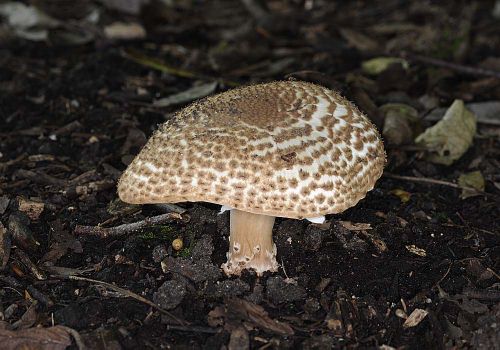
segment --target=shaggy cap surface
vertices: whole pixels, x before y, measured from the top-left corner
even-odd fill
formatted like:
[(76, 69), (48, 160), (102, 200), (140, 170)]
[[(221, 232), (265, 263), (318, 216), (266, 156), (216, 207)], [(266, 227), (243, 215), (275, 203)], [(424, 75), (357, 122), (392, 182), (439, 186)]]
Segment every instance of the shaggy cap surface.
[(290, 81), (253, 85), (232, 90), (200, 100), (183, 109), (158, 129), (122, 175), (118, 185), (118, 195), (124, 202), (140, 204), (149, 203), (166, 203), (203, 201), (225, 205), (247, 212), (299, 219), (337, 213), (353, 206), (371, 190), (383, 171), (385, 156), (383, 144), (375, 127), (354, 105), (333, 91), (311, 83)]

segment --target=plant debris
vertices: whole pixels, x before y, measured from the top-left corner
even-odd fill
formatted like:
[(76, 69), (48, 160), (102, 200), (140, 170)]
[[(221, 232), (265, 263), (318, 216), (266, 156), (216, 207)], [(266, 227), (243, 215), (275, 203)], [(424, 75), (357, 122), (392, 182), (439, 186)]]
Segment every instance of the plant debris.
[(471, 145), (476, 132), (476, 118), (473, 113), (465, 108), (463, 101), (459, 100), (455, 100), (445, 114), (442, 120), (433, 126), (427, 129), (415, 139), (416, 143), (425, 147), (430, 154), (428, 158), (432, 162), (446, 165), (450, 165), (464, 154), (468, 150)]

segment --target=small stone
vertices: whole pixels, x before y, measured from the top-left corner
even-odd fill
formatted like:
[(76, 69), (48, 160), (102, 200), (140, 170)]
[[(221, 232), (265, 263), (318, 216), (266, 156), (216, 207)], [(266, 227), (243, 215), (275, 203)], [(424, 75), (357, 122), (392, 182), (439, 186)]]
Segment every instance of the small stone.
[(244, 350), (249, 349), (250, 340), (249, 337), (248, 331), (242, 326), (240, 326), (232, 330), (229, 343), (228, 346), (228, 350)]
[(211, 255), (214, 249), (214, 247), (212, 241), (212, 237), (209, 235), (203, 235), (201, 238), (196, 241), (194, 246), (192, 250), (192, 257), (194, 261), (203, 261), (210, 260)]
[(155, 263), (159, 263), (165, 258), (168, 256), (168, 251), (166, 246), (162, 244), (161, 244), (154, 247), (152, 253), (152, 257)]
[(239, 296), (246, 293), (250, 290), (250, 286), (244, 282), (239, 279), (233, 280), (225, 280), (218, 283), (215, 286), (214, 296), (218, 297)]
[(276, 277), (271, 277), (267, 280), (266, 289), (267, 287), (266, 294), (267, 298), (275, 305), (285, 302), (290, 302), (294, 301), (301, 300), (306, 296), (306, 292), (304, 288), (298, 285), (290, 284), (286, 283), (284, 279), (280, 276), (274, 276)]
[(361, 253), (365, 252), (368, 248), (368, 244), (352, 232), (339, 223), (335, 223), (331, 225), (331, 231), (338, 239), (342, 244), (345, 250)]
[(181, 275), (196, 283), (207, 281), (215, 281), (220, 278), (221, 272), (220, 268), (212, 264), (204, 262), (193, 262), (191, 259), (166, 257), (162, 262), (162, 269), (164, 273), (170, 272), (171, 273), (176, 273)]
[(308, 298), (305, 303), (304, 306), (304, 310), (306, 313), (313, 314), (319, 310), (320, 310), (321, 306), (317, 299), (313, 298)]
[(153, 296), (153, 299), (156, 304), (164, 309), (169, 310), (173, 309), (179, 305), (182, 301), (187, 292), (185, 282), (181, 280), (171, 280), (163, 283), (163, 284)]
[(318, 251), (321, 247), (324, 239), (327, 233), (314, 225), (309, 225), (306, 229), (304, 236), (304, 248), (307, 250), (314, 251)]

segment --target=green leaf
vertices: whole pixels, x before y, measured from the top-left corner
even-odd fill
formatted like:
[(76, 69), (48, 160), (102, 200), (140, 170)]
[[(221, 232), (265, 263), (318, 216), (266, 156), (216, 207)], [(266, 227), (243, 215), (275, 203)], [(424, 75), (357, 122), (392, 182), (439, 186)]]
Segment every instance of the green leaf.
[(377, 75), (381, 73), (389, 67), (390, 65), (399, 63), (404, 67), (402, 68), (408, 69), (409, 65), (407, 61), (401, 58), (393, 57), (378, 57), (362, 62), (362, 68), (365, 73), (371, 75)]

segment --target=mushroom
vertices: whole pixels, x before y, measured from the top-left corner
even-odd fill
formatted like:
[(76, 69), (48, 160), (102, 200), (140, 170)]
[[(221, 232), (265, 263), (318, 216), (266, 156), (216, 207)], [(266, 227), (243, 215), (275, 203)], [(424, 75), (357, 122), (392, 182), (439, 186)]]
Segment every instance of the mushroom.
[(272, 238), (272, 229), (276, 217), (300, 219), (321, 217), (327, 214), (339, 213), (353, 206), (371, 190), (382, 173), (386, 158), (382, 141), (374, 125), (355, 106), (335, 92), (314, 84), (296, 81), (282, 81), (242, 87), (203, 99), (181, 110), (159, 128), (124, 172), (118, 184), (118, 194), (122, 201), (135, 204), (189, 202), (209, 202), (231, 207), (228, 261), (221, 266), (227, 275), (240, 274), (243, 269), (254, 269), (259, 276), (266, 271), (276, 271), (278, 267), (276, 256), (277, 250)]

